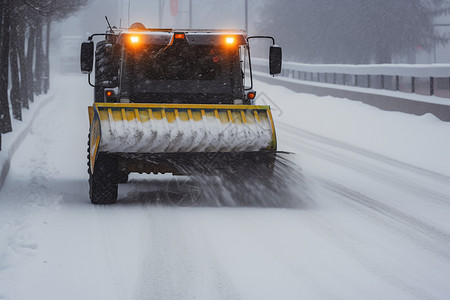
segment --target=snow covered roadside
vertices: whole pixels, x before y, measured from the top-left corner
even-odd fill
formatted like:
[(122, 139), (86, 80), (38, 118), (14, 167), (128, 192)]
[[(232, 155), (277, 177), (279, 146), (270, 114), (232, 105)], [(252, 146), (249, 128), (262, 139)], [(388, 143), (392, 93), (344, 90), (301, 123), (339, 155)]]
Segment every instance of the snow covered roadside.
[[(412, 101), (444, 105), (450, 106), (450, 99), (436, 96), (431, 96), (409, 93), (398, 91), (394, 91), (371, 88), (349, 86), (345, 85), (327, 83), (319, 82), (308, 81), (285, 77), (278, 76), (274, 79), (286, 82), (299, 84), (316, 87), (325, 88), (330, 88), (330, 89), (346, 91), (363, 93), (368, 94), (384, 96), (395, 98), (406, 99)], [(254, 75), (267, 78), (273, 78), (272, 76), (262, 72), (254, 72)]]
[[(12, 123), (13, 131), (2, 135), (2, 148), (0, 152), (0, 189), (1, 189), (9, 171), (10, 166), (10, 162), (14, 154), (31, 129), (36, 116), (43, 107), (48, 103), (53, 100), (56, 93), (57, 85), (55, 84), (53, 89), (50, 89), (48, 94), (39, 95), (34, 97), (34, 102), (30, 104), (30, 109), (22, 109), (22, 122), (12, 118)], [(51, 82), (55, 83), (55, 81)]]
[[(328, 96), (320, 97), (314, 95), (297, 93), (283, 87), (270, 85), (256, 80), (255, 88), (262, 97), (257, 100), (257, 104), (267, 104), (271, 105), (275, 122), (281, 122), (325, 137), (334, 140), (342, 142), (422, 168), (445, 175), (450, 177), (450, 161), (448, 157), (450, 150), (450, 122), (444, 122), (432, 115), (417, 116), (399, 112), (387, 112), (363, 103)], [(279, 150), (283, 150), (283, 141), (279, 141)]]

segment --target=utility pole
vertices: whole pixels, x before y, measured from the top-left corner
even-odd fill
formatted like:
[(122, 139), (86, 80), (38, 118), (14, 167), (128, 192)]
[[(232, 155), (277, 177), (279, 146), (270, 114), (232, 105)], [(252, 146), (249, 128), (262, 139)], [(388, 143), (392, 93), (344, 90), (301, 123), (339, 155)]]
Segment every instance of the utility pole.
[(129, 0), (128, 3), (128, 22), (127, 26), (129, 29), (130, 25), (130, 16), (131, 4), (131, 0)]
[(159, 28), (162, 28), (162, 10), (163, 12), (162, 7), (162, 0), (159, 0)]
[[(433, 42), (434, 58), (434, 63), (437, 63), (437, 39), (435, 35), (433, 38)], [(441, 23), (439, 24), (433, 24), (434, 27), (450, 27), (450, 23), (444, 24), (446, 23)]]
[[(434, 62), (435, 64), (437, 60), (436, 57), (437, 56), (436, 53), (437, 51), (436, 50), (437, 44), (436, 46), (437, 42), (436, 33), (437, 32), (433, 31), (433, 44), (434, 48), (433, 46), (434, 54)], [(435, 6), (435, 13), (434, 17), (436, 20), (437, 16), (438, 5), (437, 1), (434, 2)]]
[(245, 0), (245, 30), (247, 33), (248, 35), (248, 0)]
[(189, 0), (189, 29), (192, 29), (192, 0)]

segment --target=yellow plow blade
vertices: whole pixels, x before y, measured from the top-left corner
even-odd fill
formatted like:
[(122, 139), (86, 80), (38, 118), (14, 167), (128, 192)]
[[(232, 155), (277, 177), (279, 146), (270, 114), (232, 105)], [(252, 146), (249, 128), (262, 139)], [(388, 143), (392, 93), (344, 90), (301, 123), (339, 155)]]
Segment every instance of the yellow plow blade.
[(144, 104), (121, 104), (97, 103), (90, 109), (91, 129), (91, 164), (94, 164), (97, 151), (115, 153), (168, 153), (191, 152), (235, 152), (276, 151), (276, 138), (274, 124), (269, 106), (225, 105)]

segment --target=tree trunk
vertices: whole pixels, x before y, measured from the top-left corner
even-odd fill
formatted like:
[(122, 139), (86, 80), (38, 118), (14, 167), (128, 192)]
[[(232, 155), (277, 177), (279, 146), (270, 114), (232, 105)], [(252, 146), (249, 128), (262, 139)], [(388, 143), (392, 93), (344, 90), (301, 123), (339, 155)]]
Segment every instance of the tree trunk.
[(22, 109), (20, 96), (20, 83), (18, 63), (17, 38), (17, 27), (15, 24), (11, 26), (11, 41), (10, 45), (11, 49), (10, 54), (10, 68), (11, 84), (10, 99), (13, 112), (13, 117), (18, 120), (22, 120)]
[(25, 22), (21, 21), (20, 22), (18, 33), (16, 37), (17, 39), (17, 46), (19, 62), (20, 70), (20, 78), (21, 84), (20, 97), (23, 108), (29, 109), (29, 103), (28, 99), (29, 89), (29, 85), (25, 53), (25, 39), (26, 27)]
[(42, 82), (43, 84), (45, 58), (43, 46), (43, 37), (42, 30), (43, 32), (42, 23), (42, 16), (37, 17), (36, 32), (36, 43), (35, 47), (36, 51), (35, 74), (35, 93), (38, 95), (42, 94)]
[(51, 20), (48, 16), (47, 20), (46, 31), (46, 45), (44, 71), (44, 75), (43, 90), (46, 95), (48, 91), (50, 86), (49, 87), (50, 73), (50, 65), (49, 58), (50, 48), (49, 50), (50, 44), (50, 36)]
[(12, 131), (11, 121), (9, 109), (8, 94), (8, 79), (9, 61), (10, 25), (11, 0), (3, 0), (0, 2), (1, 16), (1, 20), (0, 27), (1, 25), (0, 50), (0, 134), (6, 133)]
[(34, 61), (35, 45), (36, 29), (34, 24), (30, 24), (29, 27), (29, 32), (26, 59), (26, 64), (28, 83), (29, 87), (28, 92), (28, 99), (32, 102), (34, 102), (34, 78), (33, 67)]

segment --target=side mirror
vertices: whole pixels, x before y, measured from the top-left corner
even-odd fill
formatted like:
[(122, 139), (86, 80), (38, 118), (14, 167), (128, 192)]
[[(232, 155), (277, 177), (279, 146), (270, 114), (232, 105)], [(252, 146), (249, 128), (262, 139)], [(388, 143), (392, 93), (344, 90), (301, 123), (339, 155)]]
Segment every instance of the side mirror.
[(89, 74), (91, 73), (93, 69), (94, 55), (94, 45), (93, 41), (89, 41), (87, 42), (83, 42), (81, 46), (81, 53), (80, 57), (81, 71), (84, 74)]
[(270, 47), (269, 58), (269, 66), (270, 74), (272, 75), (276, 75), (281, 73), (282, 63), (282, 48), (278, 46), (272, 46)]

